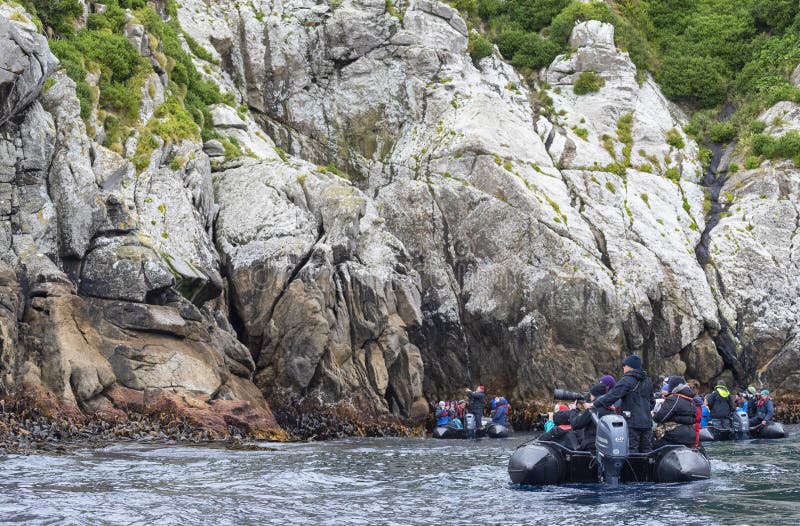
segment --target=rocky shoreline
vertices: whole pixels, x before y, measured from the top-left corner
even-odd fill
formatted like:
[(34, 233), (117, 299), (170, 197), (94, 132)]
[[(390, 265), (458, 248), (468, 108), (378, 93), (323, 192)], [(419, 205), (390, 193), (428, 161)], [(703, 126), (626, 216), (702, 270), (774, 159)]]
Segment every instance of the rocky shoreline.
[[(115, 443), (131, 443), (215, 447), (237, 450), (264, 449), (263, 442), (325, 441), (350, 437), (396, 437), (423, 436), (435, 426), (431, 412), (413, 422), (381, 414), (364, 414), (348, 403), (325, 404), (315, 397), (302, 398), (287, 392), (282, 402), (272, 403), (273, 412), (283, 431), (264, 434), (249, 432), (230, 424), (225, 432), (210, 428), (195, 418), (166, 407), (139, 413), (85, 415), (59, 403), (50, 397), (0, 396), (0, 454), (53, 454), (70, 453), (80, 449), (105, 447)], [(538, 403), (516, 407), (510, 416), (510, 423), (515, 430), (525, 432), (543, 429), (540, 414), (548, 412), (550, 404)], [(776, 401), (775, 420), (787, 424), (800, 424), (800, 398), (786, 397)]]
[(360, 412), (351, 403), (325, 404), (313, 397), (301, 398), (290, 393), (280, 402), (274, 404), (274, 413), (281, 429), (259, 430), (229, 419), (224, 429), (214, 425), (213, 421), (203, 421), (197, 414), (184, 411), (175, 404), (161, 404), (139, 411), (97, 413), (88, 415), (60, 402), (51, 396), (34, 390), (35, 395), (22, 392), (0, 395), (0, 454), (64, 453), (86, 448), (104, 447), (112, 443), (125, 442), (213, 446), (234, 449), (250, 449), (260, 442), (277, 442), (327, 440), (350, 437), (416, 436), (422, 434), (422, 427), (386, 414)]

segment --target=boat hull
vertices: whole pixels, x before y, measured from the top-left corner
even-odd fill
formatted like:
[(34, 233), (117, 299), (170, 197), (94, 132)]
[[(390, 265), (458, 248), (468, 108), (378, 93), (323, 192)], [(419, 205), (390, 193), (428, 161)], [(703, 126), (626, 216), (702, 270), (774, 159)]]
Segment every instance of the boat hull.
[[(510, 458), (508, 470), (512, 483), (520, 485), (541, 485), (575, 483), (600, 483), (602, 479), (598, 466), (598, 457), (592, 452), (570, 450), (551, 442), (532, 441), (519, 447)], [(662, 483), (687, 482), (711, 478), (710, 463), (702, 452), (677, 445), (669, 445), (648, 453), (633, 453), (629, 454), (622, 468), (619, 481), (623, 483), (634, 482), (657, 482)]]

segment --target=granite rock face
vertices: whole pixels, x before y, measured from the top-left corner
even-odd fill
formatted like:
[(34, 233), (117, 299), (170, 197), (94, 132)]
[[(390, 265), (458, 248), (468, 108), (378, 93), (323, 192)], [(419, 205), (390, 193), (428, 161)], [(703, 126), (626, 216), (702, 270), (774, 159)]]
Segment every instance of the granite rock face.
[[(639, 86), (636, 69), (626, 54), (616, 51), (612, 26), (591, 21), (577, 25), (571, 37), (576, 53), (556, 60), (542, 75), (550, 85), (551, 113), (535, 111), (523, 81), (497, 54), (474, 65), (466, 52), (467, 40), (462, 19), (451, 8), (431, 2), (410, 2), (400, 21), (377, 2), (347, 2), (326, 11), (275, 5), (263, 25), (252, 24), (248, 7), (221, 3), (208, 10), (186, 1), (178, 15), (194, 38), (229, 62), (243, 83), (242, 96), (281, 148), (320, 164), (335, 163), (376, 203), (389, 231), (404, 245), (421, 280), (421, 325), (410, 332), (425, 365), (425, 395), (444, 396), (477, 381), (527, 400), (557, 385), (583, 386), (605, 372), (617, 372), (624, 353), (643, 352), (651, 370), (685, 372), (690, 361), (703, 383), (721, 373), (706, 355), (720, 326), (714, 296), (694, 252), (705, 226), (698, 146), (681, 131), (684, 115), (667, 101), (650, 78)], [(596, 93), (575, 96), (571, 85), (586, 70), (602, 76), (606, 85)], [(234, 21), (223, 28), (213, 10), (227, 11)], [(299, 243), (301, 252), (313, 243), (313, 228)]]
[[(141, 136), (134, 132), (120, 152), (103, 148), (100, 128), (88, 137), (72, 81), (56, 67), (34, 25), (0, 17), (0, 39), (17, 68), (0, 86), (14, 86), (0, 111), (0, 303), (0, 369), (26, 382), (37, 383), (85, 411), (111, 411), (169, 402), (201, 415), (249, 407), (258, 431), (275, 424), (265, 400), (290, 392), (326, 403), (348, 403), (366, 413), (415, 418), (433, 399), (452, 396), (477, 383), (521, 401), (531, 401), (557, 387), (583, 388), (605, 373), (620, 373), (622, 356), (638, 351), (652, 375), (683, 373), (708, 385), (720, 378), (789, 390), (800, 388), (800, 350), (797, 336), (797, 171), (789, 162), (731, 175), (719, 194), (725, 215), (710, 213), (697, 144), (681, 130), (686, 118), (615, 46), (612, 26), (591, 20), (576, 25), (570, 38), (573, 54), (557, 57), (529, 86), (497, 52), (475, 64), (467, 53), (468, 27), (453, 7), (423, 0), (393, 6), (378, 0), (349, 0), (319, 4), (182, 0), (177, 8), (180, 25), (213, 59), (193, 58), (203, 76), (233, 94), (234, 101), (209, 108), (214, 137), (156, 141), (145, 167), (131, 163)], [(155, 68), (139, 117), (144, 125), (169, 93), (168, 72)], [(768, 133), (779, 135), (793, 129), (797, 108), (783, 102), (764, 116)], [(153, 59), (149, 35), (131, 19), (125, 33), (144, 56)], [(575, 82), (587, 75), (602, 79), (599, 91), (575, 94)]]
[[(184, 148), (200, 152), (200, 145), (161, 147), (148, 172), (136, 175), (126, 160), (96, 143), (87, 135), (73, 81), (60, 71), (44, 40), (22, 16), (0, 18), (5, 63), (0, 70), (16, 76), (8, 80), (0, 129), (0, 228), (2, 240), (0, 283), (0, 373), (4, 389), (19, 384), (31, 389), (45, 388), (62, 402), (89, 413), (142, 412), (168, 404), (173, 410), (210, 426), (216, 433), (227, 433), (226, 421), (239, 423), (245, 413), (253, 424), (237, 427), (260, 436), (279, 430), (261, 393), (248, 387), (256, 365), (226, 319), (217, 315), (224, 307), (217, 255), (210, 236), (215, 214), (208, 159), (200, 153), (176, 171), (162, 167)], [(152, 235), (144, 225), (177, 232), (172, 241)], [(162, 208), (148, 206), (156, 195), (168, 201)], [(157, 213), (162, 222), (147, 221)], [(167, 207), (178, 209), (167, 217)]]
[(270, 163), (251, 163), (219, 173), (216, 184), (220, 213), (217, 223), (217, 241), (231, 286), (231, 300), (241, 326), (240, 333), (257, 360), (256, 384), (268, 393), (277, 388), (289, 388), (303, 393), (318, 390), (329, 403), (348, 398), (409, 417), (412, 405), (422, 397), (422, 364), (419, 349), (409, 341), (408, 331), (420, 325), (419, 280), (400, 241), (387, 232), (373, 202), (343, 178), (305, 163), (287, 164), (277, 161)]

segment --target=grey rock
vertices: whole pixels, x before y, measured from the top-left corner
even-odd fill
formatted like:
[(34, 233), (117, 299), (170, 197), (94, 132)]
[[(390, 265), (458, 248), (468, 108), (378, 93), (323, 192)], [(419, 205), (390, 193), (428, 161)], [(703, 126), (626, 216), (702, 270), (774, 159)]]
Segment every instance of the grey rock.
[[(250, 164), (220, 173), (216, 190), (221, 212), (217, 224), (217, 240), (231, 281), (233, 305), (242, 324), (249, 348), (258, 356), (257, 384), (268, 392), (280, 386), (305, 391), (317, 390), (330, 402), (360, 392), (374, 407), (385, 410), (394, 404), (402, 414), (409, 414), (412, 405), (422, 394), (419, 350), (409, 342), (406, 331), (420, 322), (418, 282), (412, 270), (397, 271), (407, 259), (401, 244), (382, 227), (371, 201), (346, 181), (302, 163), (288, 164), (278, 161), (262, 164)], [(395, 339), (381, 339), (389, 332), (399, 334)], [(394, 367), (398, 374), (388, 375), (388, 367)], [(419, 365), (419, 370), (409, 371), (406, 367)]]
[(150, 294), (160, 291), (172, 285), (174, 281), (171, 273), (157, 253), (149, 246), (144, 246), (135, 235), (108, 238), (99, 238), (94, 241), (91, 248), (84, 261), (80, 280), (79, 291), (81, 295), (138, 302), (145, 302)]
[(247, 125), (239, 116), (234, 108), (224, 104), (215, 104), (210, 107), (210, 110), (214, 126), (221, 129), (232, 128), (247, 130)]
[(204, 142), (204, 150), (206, 154), (210, 157), (223, 157), (225, 152), (224, 153), (224, 148), (221, 142), (215, 139)]
[(0, 95), (0, 127), (35, 100), (44, 85), (45, 80), (54, 72), (58, 64), (57, 60), (50, 51), (45, 38), (36, 33), (35, 27), (14, 21), (0, 14)]
[(22, 294), (13, 269), (5, 263), (0, 263), (0, 385), (7, 385), (11, 383), (9, 376), (17, 367), (19, 358), (18, 345), (18, 332), (17, 323), (24, 307)]

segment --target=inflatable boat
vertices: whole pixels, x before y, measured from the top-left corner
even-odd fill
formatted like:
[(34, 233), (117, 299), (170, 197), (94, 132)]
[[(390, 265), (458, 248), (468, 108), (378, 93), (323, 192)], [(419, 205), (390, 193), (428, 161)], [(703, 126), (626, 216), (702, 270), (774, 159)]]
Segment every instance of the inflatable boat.
[(598, 421), (596, 452), (570, 450), (557, 443), (535, 440), (519, 446), (509, 460), (508, 470), (512, 483), (519, 485), (540, 485), (574, 483), (663, 482), (667, 483), (686, 482), (710, 478), (710, 463), (702, 451), (690, 449), (681, 445), (667, 445), (648, 453), (628, 453), (627, 424), (622, 416), (608, 414)]
[(779, 439), (787, 437), (787, 433), (781, 423), (777, 422), (768, 422), (766, 426), (759, 425), (751, 427), (747, 415), (742, 412), (737, 412), (734, 416), (730, 427), (717, 427), (712, 424), (705, 428), (701, 429), (700, 436), (700, 440), (705, 442), (716, 441), (744, 440), (753, 438), (768, 439)]
[[(465, 439), (470, 438), (469, 431), (464, 428), (458, 428), (447, 426), (439, 426), (434, 429), (432, 434), (433, 438), (442, 439)], [(482, 438), (487, 436), (488, 430), (487, 426), (482, 428), (475, 430), (475, 438)]]
[[(480, 438), (486, 437), (490, 433), (491, 420), (485, 417), (482, 418), (482, 427), (476, 430), (475, 419), (472, 414), (467, 414), (464, 418), (465, 424), (463, 428), (455, 427), (451, 425), (443, 426), (438, 426), (434, 429), (432, 434), (433, 438), (442, 439), (457, 439)], [(503, 432), (500, 430), (495, 430), (494, 433)], [(500, 438), (499, 435), (493, 438)]]
[(510, 426), (506, 426), (499, 424), (490, 423), (487, 427), (487, 434), (489, 438), (510, 438), (513, 434), (513, 430)]

